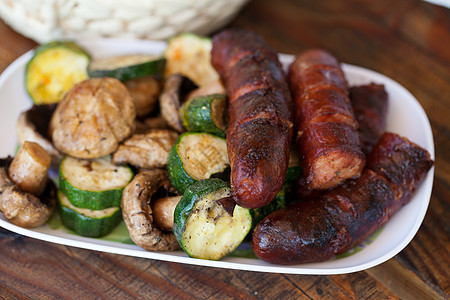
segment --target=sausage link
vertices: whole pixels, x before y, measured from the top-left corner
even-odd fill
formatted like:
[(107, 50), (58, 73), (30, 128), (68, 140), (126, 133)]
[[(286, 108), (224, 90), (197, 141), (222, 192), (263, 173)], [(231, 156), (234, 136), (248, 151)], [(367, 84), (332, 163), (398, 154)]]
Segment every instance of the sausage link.
[[(351, 87), (349, 96), (358, 125), (359, 138), (361, 143), (361, 149), (365, 155), (368, 155), (383, 133), (385, 129), (388, 101), (388, 95), (383, 85), (379, 84), (371, 83), (370, 84)], [(343, 95), (333, 90), (320, 90), (312, 93), (310, 103), (296, 107), (304, 110), (300, 112), (305, 117), (301, 123), (316, 123), (331, 119), (336, 122), (346, 123), (352, 125), (353, 118), (346, 114), (348, 102)], [(295, 192), (299, 198), (314, 198), (324, 191), (313, 190), (306, 184), (304, 175), (302, 174), (295, 180)], [(335, 103), (340, 104), (342, 108), (339, 113), (330, 114), (330, 111), (336, 106)], [(328, 99), (331, 103), (327, 104)]]
[(388, 95), (383, 85), (379, 84), (371, 83), (372, 84), (357, 86), (350, 88), (350, 98), (356, 119), (359, 125), (358, 129), (360, 138), (362, 151), (367, 155), (371, 152), (373, 146), (377, 143), (385, 128), (388, 102)]
[(375, 147), (368, 159), (368, 166), (358, 180), (350, 180), (335, 189), (316, 198), (298, 202), (271, 214), (258, 224), (253, 235), (252, 243), (255, 254), (261, 259), (272, 263), (285, 264), (292, 264), (323, 261), (347, 250), (362, 241), (388, 221), (390, 217), (412, 198), (412, 194), (425, 177), (433, 162), (426, 150), (404, 138), (392, 133), (385, 133)]
[(359, 145), (359, 137), (352, 127), (346, 124), (335, 123), (331, 122), (324, 122), (322, 123), (315, 123), (309, 126), (298, 139), (298, 144), (303, 145), (302, 150), (302, 154), (304, 158), (304, 162), (303, 172), (307, 175), (306, 179), (306, 183), (316, 190), (324, 190), (332, 188), (339, 182), (346, 178), (350, 178), (355, 177), (355, 173), (359, 174), (364, 157), (361, 152)]
[(286, 89), (287, 90), (285, 78), (285, 74), (281, 68), (279, 61), (274, 59), (270, 59), (260, 54), (250, 55), (243, 57), (233, 65), (233, 66), (227, 73), (227, 93), (233, 96), (229, 98), (231, 102), (245, 94), (257, 90), (266, 89), (270, 88), (282, 91)]
[(268, 204), (276, 195), (281, 188), (286, 174), (289, 158), (289, 153), (292, 136), (292, 115), (293, 105), (286, 79), (276, 52), (269, 47), (263, 38), (250, 31), (242, 30), (227, 30), (213, 36), (212, 63), (226, 84), (229, 106), (229, 123), (227, 133), (227, 148), (231, 169), (231, 186), (233, 198), (238, 205), (249, 208), (257, 208)]
[[(322, 50), (309, 50), (298, 55), (290, 66), (288, 76), (291, 90), (294, 98), (295, 110), (295, 121), (297, 133), (297, 143), (300, 157), (304, 158), (303, 162), (306, 184), (310, 189), (324, 190), (335, 187), (347, 179), (360, 177), (365, 161), (365, 157), (360, 148), (360, 143), (357, 130), (358, 126), (348, 95), (349, 91), (344, 75), (336, 58)], [(327, 141), (334, 141), (331, 145)], [(318, 124), (328, 124), (323, 126)]]
[(214, 67), (223, 79), (229, 77), (228, 73), (240, 59), (253, 56), (267, 57), (270, 59), (277, 60), (277, 53), (272, 50), (271, 49), (262, 37), (250, 31), (239, 29), (231, 29), (222, 31), (213, 37), (213, 45), (211, 61)]
[(316, 123), (341, 123), (350, 125), (354, 129), (358, 128), (358, 123), (356, 121), (352, 112), (352, 105), (348, 97), (341, 93), (334, 90), (326, 89), (309, 92), (304, 95), (296, 108), (296, 114), (301, 116), (299, 126), (300, 132), (299, 136), (310, 126)]
[(396, 198), (394, 202), (390, 203), (389, 210), (394, 212), (407, 203), (408, 203), (419, 182), (421, 182), (429, 169), (433, 164), (427, 151), (413, 143), (406, 140), (406, 139), (394, 134), (384, 133), (368, 157), (366, 168), (370, 169), (385, 177), (395, 185)]

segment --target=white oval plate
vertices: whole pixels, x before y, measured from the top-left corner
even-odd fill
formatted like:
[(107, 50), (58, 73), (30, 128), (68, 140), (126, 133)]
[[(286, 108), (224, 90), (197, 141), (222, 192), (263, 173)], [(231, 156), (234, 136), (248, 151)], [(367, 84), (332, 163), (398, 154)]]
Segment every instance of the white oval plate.
[[(382, 263), (396, 255), (411, 241), (421, 225), (429, 203), (433, 183), (434, 169), (432, 169), (421, 186), (416, 192), (411, 202), (393, 216), (374, 240), (350, 255), (324, 262), (287, 266), (273, 265), (254, 258), (236, 257), (226, 257), (219, 261), (212, 261), (189, 258), (183, 251), (167, 252), (149, 252), (133, 244), (118, 242), (121, 238), (128, 237), (123, 225), (108, 238), (101, 239), (87, 238), (75, 235), (60, 227), (46, 225), (33, 229), (25, 229), (11, 224), (0, 216), (0, 226), (11, 231), (30, 237), (59, 244), (112, 253), (196, 265), (253, 271), (299, 274), (341, 274), (363, 270)], [(350, 85), (363, 84), (373, 82), (384, 84), (390, 97), (389, 108), (387, 119), (387, 130), (405, 136), (428, 150), (434, 160), (434, 144), (430, 124), (424, 111), (416, 99), (404, 88), (396, 82), (378, 73), (360, 67), (344, 64), (343, 68)], [(24, 72), (26, 64), (34, 53), (30, 51), (21, 56), (4, 71), (0, 78), (0, 157), (14, 154), (17, 144), (15, 125), (19, 113), (31, 106), (31, 101), (24, 88)], [(109, 39), (79, 41), (94, 57), (136, 53), (161, 54), (167, 45), (162, 42)], [(280, 55), (280, 59), (286, 67), (294, 57), (290, 55)]]

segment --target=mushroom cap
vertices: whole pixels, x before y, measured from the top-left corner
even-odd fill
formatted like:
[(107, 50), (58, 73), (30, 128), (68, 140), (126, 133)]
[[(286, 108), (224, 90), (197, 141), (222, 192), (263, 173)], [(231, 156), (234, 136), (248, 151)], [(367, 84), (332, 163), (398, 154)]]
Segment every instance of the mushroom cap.
[(96, 158), (110, 154), (116, 150), (120, 142), (131, 134), (134, 130), (136, 114), (134, 105), (129, 92), (123, 83), (113, 78), (92, 78), (81, 82), (73, 87), (59, 104), (52, 117), (49, 128), (55, 147), (63, 153), (79, 158)]
[(31, 193), (24, 192), (10, 180), (7, 170), (11, 162), (11, 158), (0, 159), (0, 210), (8, 221), (15, 225), (26, 228), (30, 228), (39, 226), (45, 223), (52, 215), (56, 207), (56, 185), (49, 179), (43, 194), (39, 198)]
[(124, 141), (113, 155), (113, 163), (118, 164), (128, 163), (139, 168), (149, 169), (158, 168), (166, 168), (168, 161), (169, 153), (172, 147), (175, 143), (178, 137), (178, 133), (170, 129), (152, 129), (143, 134), (135, 134)]
[(180, 74), (173, 74), (167, 78), (164, 87), (163, 91), (160, 97), (160, 107), (162, 116), (170, 127), (180, 133), (185, 131), (179, 111), (182, 105), (183, 100), (188, 93), (197, 88), (197, 86), (187, 77)]
[(173, 233), (171, 232), (164, 232), (158, 228), (154, 222), (153, 212), (150, 204), (152, 197), (161, 188), (171, 189), (171, 186), (167, 171), (160, 169), (154, 169), (141, 172), (134, 178), (123, 191), (121, 206), (124, 221), (128, 229), (131, 238), (138, 246), (151, 251), (169, 251), (179, 249), (179, 245)]

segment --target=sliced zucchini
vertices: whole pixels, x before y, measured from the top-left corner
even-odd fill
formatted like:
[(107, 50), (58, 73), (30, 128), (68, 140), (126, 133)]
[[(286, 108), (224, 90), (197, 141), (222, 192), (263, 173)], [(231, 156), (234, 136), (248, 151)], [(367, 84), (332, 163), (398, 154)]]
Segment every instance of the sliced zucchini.
[(79, 46), (73, 42), (63, 41), (54, 41), (38, 47), (33, 56), (26, 66), (25, 79), (26, 90), (35, 104), (45, 104), (56, 103), (61, 101), (66, 92), (72, 88), (75, 84), (88, 78), (87, 67), (89, 63), (90, 59), (89, 55)]
[(64, 226), (82, 236), (91, 237), (99, 237), (104, 236), (111, 232), (120, 222), (122, 219), (122, 213), (120, 207), (113, 207), (102, 210), (93, 210), (82, 208), (78, 208), (72, 205), (72, 204), (60, 189), (58, 192), (58, 204), (61, 220)]
[(227, 183), (219, 179), (208, 179), (199, 181), (188, 187), (185, 193), (175, 209), (174, 216), (174, 234), (182, 248), (189, 256), (196, 258), (212, 260), (218, 260), (227, 255), (238, 247), (250, 230), (252, 223), (252, 218), (249, 210), (236, 205), (233, 212), (232, 216), (228, 213), (218, 201), (219, 200), (230, 197), (231, 193)]
[(181, 109), (181, 114), (183, 125), (187, 131), (200, 132), (208, 132), (225, 138), (225, 132), (227, 128), (226, 113), (226, 95), (220, 94), (212, 94), (214, 95), (202, 96), (190, 99), (184, 103)]
[(111, 207), (120, 206), (123, 189), (133, 179), (133, 172), (128, 166), (117, 166), (112, 163), (110, 156), (92, 160), (79, 159), (66, 156), (61, 162), (59, 171), (60, 179), (60, 188), (75, 207), (84, 208), (95, 210), (100, 210)]
[(139, 78), (151, 75), (158, 76), (162, 75), (165, 69), (166, 59), (160, 56), (156, 56), (140, 54), (128, 55), (97, 59), (91, 62), (88, 67), (88, 71), (89, 77), (112, 77), (122, 81)]
[(167, 60), (165, 72), (165, 77), (169, 77), (170, 75), (180, 73), (188, 77), (195, 82), (198, 86), (202, 86), (219, 79), (219, 76), (211, 64), (211, 56), (212, 42), (210, 38), (205, 37), (201, 37), (191, 33), (184, 33), (174, 37), (169, 40), (167, 49), (164, 54)]
[(207, 133), (186, 132), (180, 136), (170, 151), (168, 159), (168, 170), (170, 179), (175, 188), (182, 194), (187, 187), (197, 181), (223, 175), (226, 176), (229, 170), (229, 162), (227, 152), (226, 139)]

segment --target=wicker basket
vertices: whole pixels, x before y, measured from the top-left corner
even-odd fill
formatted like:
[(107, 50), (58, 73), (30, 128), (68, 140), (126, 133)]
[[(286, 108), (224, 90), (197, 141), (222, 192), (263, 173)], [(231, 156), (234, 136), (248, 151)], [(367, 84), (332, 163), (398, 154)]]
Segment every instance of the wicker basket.
[(159, 40), (163, 40), (182, 32), (193, 32), (199, 34), (207, 34), (227, 24), (237, 13), (248, 0), (109, 0), (0, 0), (0, 17), (13, 28), (20, 33), (40, 43), (46, 42), (57, 39), (73, 39), (103, 37), (112, 37)]

